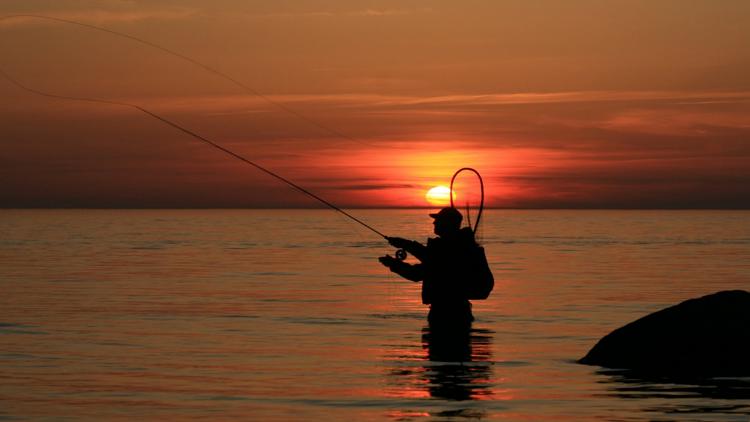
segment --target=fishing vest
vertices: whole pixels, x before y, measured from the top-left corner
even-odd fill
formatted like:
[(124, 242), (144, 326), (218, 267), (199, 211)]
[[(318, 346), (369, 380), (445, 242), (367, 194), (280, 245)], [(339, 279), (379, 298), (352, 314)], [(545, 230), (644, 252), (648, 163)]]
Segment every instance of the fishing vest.
[(439, 302), (447, 303), (465, 300), (486, 300), (494, 287), (494, 278), (486, 258), (485, 250), (474, 241), (473, 232), (469, 229), (462, 229), (457, 237), (450, 240), (439, 238), (429, 239), (427, 245), (427, 260), (425, 268), (426, 272), (422, 288), (422, 299), (424, 304), (433, 304)]
[(477, 245), (469, 254), (467, 263), (468, 271), (468, 277), (464, 280), (467, 298), (471, 300), (483, 300), (488, 298), (494, 287), (494, 277), (489, 266), (486, 256), (484, 248)]

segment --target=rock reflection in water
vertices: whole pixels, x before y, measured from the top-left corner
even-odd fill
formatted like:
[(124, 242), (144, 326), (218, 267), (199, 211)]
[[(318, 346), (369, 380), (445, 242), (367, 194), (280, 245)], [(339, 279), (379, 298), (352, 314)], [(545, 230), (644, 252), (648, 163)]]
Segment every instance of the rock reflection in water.
[(650, 377), (628, 371), (604, 370), (598, 372), (605, 377), (601, 382), (607, 384), (611, 396), (623, 399), (636, 399), (643, 404), (642, 410), (651, 414), (655, 413), (667, 415), (681, 414), (699, 418), (702, 415), (713, 418), (723, 415), (730, 418), (750, 416), (750, 406), (746, 405), (750, 397), (750, 378), (698, 378)]

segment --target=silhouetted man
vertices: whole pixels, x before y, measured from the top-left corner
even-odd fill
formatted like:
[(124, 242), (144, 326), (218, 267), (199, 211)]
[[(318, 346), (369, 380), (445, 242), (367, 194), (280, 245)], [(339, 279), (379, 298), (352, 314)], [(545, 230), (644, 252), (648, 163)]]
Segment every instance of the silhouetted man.
[(473, 319), (465, 281), (469, 277), (471, 261), (470, 256), (478, 247), (471, 227), (461, 228), (462, 214), (454, 207), (445, 207), (435, 214), (430, 214), (434, 219), (434, 232), (438, 237), (428, 239), (426, 247), (418, 242), (396, 237), (387, 237), (388, 242), (395, 247), (404, 249), (418, 259), (420, 263), (411, 265), (388, 255), (379, 258), (380, 262), (394, 272), (411, 281), (422, 281), (422, 303), (431, 305), (428, 319), (430, 326), (469, 327)]

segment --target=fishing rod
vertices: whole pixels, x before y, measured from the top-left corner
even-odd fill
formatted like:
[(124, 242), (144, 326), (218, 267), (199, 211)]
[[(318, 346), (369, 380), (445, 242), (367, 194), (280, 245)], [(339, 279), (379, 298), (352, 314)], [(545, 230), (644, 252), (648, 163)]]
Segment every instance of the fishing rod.
[(0, 76), (6, 79), (19, 88), (37, 95), (57, 99), (105, 104), (134, 108), (213, 147), (260, 170), (324, 204), (354, 221), (373, 232), (386, 239), (388, 238), (384, 234), (345, 211), (339, 207), (284, 177), (207, 138), (196, 133), (139, 105), (125, 102), (92, 98), (66, 96), (48, 93), (31, 88), (21, 83), (12, 77), (0, 67)]
[[(387, 238), (384, 234), (327, 200), (284, 177), (215, 142), (139, 105), (126, 102), (100, 99), (59, 95), (41, 91), (28, 87), (17, 80), (0, 68), (0, 75), (19, 88), (37, 95), (51, 98), (114, 105), (133, 108), (150, 116), (219, 150), (254, 167), (287, 184), (351, 219), (366, 228), (382, 237)], [(363, 142), (321, 124), (272, 99), (232, 77), (192, 58), (147, 40), (121, 32), (76, 21), (40, 15), (22, 14), (24, 15), (14, 15), (0, 16), (0, 22), (13, 19), (26, 18), (40, 19), (79, 26), (107, 33), (140, 43), (181, 59), (201, 68), (226, 80), (241, 88), (247, 92), (260, 98), (284, 111), (293, 115), (331, 134), (354, 142), (363, 143)]]

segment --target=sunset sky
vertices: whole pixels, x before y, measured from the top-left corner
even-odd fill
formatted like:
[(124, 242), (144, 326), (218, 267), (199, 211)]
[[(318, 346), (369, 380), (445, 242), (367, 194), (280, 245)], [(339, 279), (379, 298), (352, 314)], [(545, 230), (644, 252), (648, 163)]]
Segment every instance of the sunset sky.
[[(0, 21), (0, 68), (29, 87), (55, 94), (125, 101), (143, 106), (229, 148), (346, 208), (430, 206), (423, 195), (431, 187), (448, 184), (455, 169), (470, 166), (484, 175), (489, 206), (521, 208), (749, 208), (750, 199), (750, 0), (422, 1), (89, 0), (1, 0), (0, 15), (41, 14), (109, 28), (152, 41), (218, 69), (313, 122), (306, 121), (187, 62), (129, 40), (80, 27), (26, 18)], [(303, 207), (320, 205), (265, 174), (135, 110), (121, 107), (50, 99), (29, 94), (0, 77), (0, 207)], [(345, 135), (336, 137), (318, 124)]]

